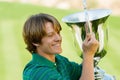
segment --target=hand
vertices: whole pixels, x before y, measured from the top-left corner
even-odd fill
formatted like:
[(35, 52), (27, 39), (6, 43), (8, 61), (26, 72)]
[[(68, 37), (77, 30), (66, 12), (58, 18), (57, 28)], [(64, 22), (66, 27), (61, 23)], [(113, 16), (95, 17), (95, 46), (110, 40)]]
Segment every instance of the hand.
[[(95, 53), (97, 50), (99, 45), (99, 42), (96, 40), (95, 35), (92, 31), (92, 27), (90, 25), (88, 30), (88, 23), (85, 24), (86, 36), (84, 42), (83, 42), (82, 48), (83, 48), (83, 58), (84, 56), (91, 56), (94, 57)], [(87, 31), (90, 30), (90, 31)], [(91, 24), (90, 24), (91, 25)]]

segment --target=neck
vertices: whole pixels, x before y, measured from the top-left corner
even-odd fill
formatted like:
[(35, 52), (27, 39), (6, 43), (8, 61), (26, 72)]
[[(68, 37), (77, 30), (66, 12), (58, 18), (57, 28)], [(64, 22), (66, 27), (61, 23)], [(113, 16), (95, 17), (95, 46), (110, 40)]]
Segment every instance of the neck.
[(55, 55), (50, 55), (52, 54), (48, 55), (50, 54), (46, 55), (41, 55), (44, 57), (53, 62), (55, 62)]
[(39, 56), (40, 55), (53, 62), (55, 62), (55, 55), (54, 54), (50, 54), (38, 52)]

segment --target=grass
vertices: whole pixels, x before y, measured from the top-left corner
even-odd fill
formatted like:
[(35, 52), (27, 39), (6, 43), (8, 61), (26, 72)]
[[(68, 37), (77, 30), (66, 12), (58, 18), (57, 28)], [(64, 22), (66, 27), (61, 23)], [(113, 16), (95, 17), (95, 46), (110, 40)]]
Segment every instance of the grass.
[[(62, 17), (72, 13), (79, 12), (76, 10), (62, 10), (54, 8), (49, 8), (41, 6), (37, 6), (29, 4), (11, 3), (4, 2), (0, 2), (0, 45), (1, 43), (0, 48), (1, 53), (0, 60), (0, 80), (22, 80), (22, 72), (26, 63), (31, 59), (31, 56), (27, 50), (25, 50), (25, 46), (24, 42), (22, 38), (22, 31), (23, 25), (25, 21), (30, 15), (40, 13), (40, 12), (44, 13), (48, 13), (54, 16), (58, 19), (62, 26), (62, 28), (63, 28), (61, 33), (63, 38), (63, 44), (62, 42), (63, 51), (62, 55), (66, 56), (67, 57), (72, 61), (76, 61), (77, 63), (81, 63), (81, 60), (77, 55), (72, 42), (73, 42), (72, 33), (70, 29), (66, 24), (61, 21)], [(118, 63), (120, 59), (119, 56), (120, 56), (119, 52), (119, 48), (120, 34), (119, 36), (120, 26), (119, 28), (120, 22), (119, 24), (120, 17), (118, 16), (113, 16), (111, 15), (108, 20), (109, 30), (109, 47), (107, 55), (100, 61), (99, 66), (103, 69), (109, 74), (115, 75), (117, 79), (118, 80), (120, 79), (120, 75), (119, 77), (120, 71), (120, 64)]]

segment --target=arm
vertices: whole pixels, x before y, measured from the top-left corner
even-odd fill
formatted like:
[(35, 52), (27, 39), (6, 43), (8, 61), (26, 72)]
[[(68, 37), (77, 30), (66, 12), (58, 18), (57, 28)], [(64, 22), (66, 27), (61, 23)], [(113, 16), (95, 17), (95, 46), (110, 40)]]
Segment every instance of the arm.
[(94, 55), (97, 50), (98, 46), (98, 42), (95, 38), (95, 35), (92, 33), (88, 33), (86, 30), (86, 37), (84, 41), (82, 46), (83, 50), (83, 62), (82, 66), (83, 64), (82, 74), (79, 80), (94, 80), (94, 60), (93, 62)]
[(82, 66), (83, 64), (82, 73), (80, 80), (94, 80), (94, 70), (93, 61), (93, 57), (92, 56), (88, 57), (90, 56), (86, 56), (83, 58), (83, 62)]

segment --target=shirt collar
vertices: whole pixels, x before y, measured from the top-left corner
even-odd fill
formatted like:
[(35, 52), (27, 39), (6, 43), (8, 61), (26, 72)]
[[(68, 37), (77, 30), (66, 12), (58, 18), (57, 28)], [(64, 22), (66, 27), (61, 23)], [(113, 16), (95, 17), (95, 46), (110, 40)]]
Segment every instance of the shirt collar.
[(32, 53), (32, 62), (39, 65), (40, 66), (55, 67), (57, 65), (53, 62), (40, 55), (37, 53)]

